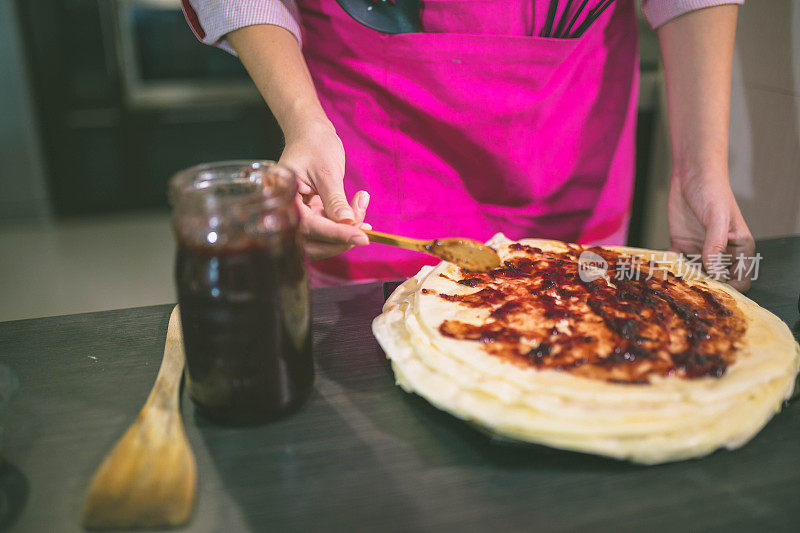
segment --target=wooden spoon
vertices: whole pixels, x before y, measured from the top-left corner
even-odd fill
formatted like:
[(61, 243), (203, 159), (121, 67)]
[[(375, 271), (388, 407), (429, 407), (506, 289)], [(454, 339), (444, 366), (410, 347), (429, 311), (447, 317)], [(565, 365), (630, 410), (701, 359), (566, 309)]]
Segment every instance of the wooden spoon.
[(181, 340), (180, 316), (176, 305), (170, 317), (163, 359), (154, 387), (137, 418), (103, 461), (93, 478), (85, 499), (83, 510), (83, 523), (86, 528), (123, 529), (146, 527), (153, 528), (182, 525), (188, 521), (192, 512), (196, 488), (196, 463), (185, 434), (179, 409), (179, 393), (184, 364), (184, 353)]
[(471, 271), (486, 271), (501, 266), (500, 258), (494, 250), (486, 245), (475, 240), (463, 238), (451, 238), (428, 240), (416, 239), (369, 230), (363, 230), (368, 236), (371, 242), (385, 244), (427, 253)]

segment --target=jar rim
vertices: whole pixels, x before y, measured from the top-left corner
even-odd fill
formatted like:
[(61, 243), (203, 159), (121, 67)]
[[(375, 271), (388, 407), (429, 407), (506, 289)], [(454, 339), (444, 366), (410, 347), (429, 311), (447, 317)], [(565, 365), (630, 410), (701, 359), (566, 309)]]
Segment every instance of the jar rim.
[(294, 197), (297, 191), (297, 185), (294, 171), (271, 160), (246, 160), (242, 159), (202, 163), (179, 171), (170, 178), (168, 185), (168, 197), (170, 205), (174, 208), (182, 207), (211, 208), (217, 209), (237, 205), (257, 205), (269, 209), (283, 205)]

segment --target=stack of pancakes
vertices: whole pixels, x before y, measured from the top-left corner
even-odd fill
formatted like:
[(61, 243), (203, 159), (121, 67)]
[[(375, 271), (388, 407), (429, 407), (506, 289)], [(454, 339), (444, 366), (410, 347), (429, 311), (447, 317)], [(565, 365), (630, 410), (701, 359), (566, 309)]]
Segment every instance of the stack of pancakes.
[[(640, 249), (609, 247), (587, 249), (557, 241), (525, 240), (515, 243), (498, 234), (488, 244), (496, 249), (505, 265), (488, 273), (472, 273), (445, 262), (422, 270), (392, 293), (372, 330), (389, 358), (400, 386), (427, 399), (431, 404), (500, 437), (651, 464), (705, 455), (720, 447), (737, 448), (753, 437), (791, 395), (800, 363), (800, 348), (785, 323), (736, 291), (697, 272), (674, 255)], [(585, 277), (582, 262), (585, 251), (608, 267)], [(636, 275), (630, 265), (641, 266)]]

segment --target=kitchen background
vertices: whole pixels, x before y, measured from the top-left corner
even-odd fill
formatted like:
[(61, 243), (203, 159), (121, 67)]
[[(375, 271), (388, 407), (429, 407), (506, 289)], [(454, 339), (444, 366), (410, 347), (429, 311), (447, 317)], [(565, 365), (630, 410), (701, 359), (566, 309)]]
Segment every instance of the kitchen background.
[[(173, 302), (172, 277), (173, 247), (164, 187), (171, 173), (197, 162), (236, 158), (277, 158), (282, 142), (280, 132), (236, 58), (198, 43), (185, 23), (177, 0), (0, 0), (0, 269), (0, 321)], [(756, 238), (800, 233), (800, 2), (789, 0), (749, 0), (740, 12), (734, 67), (731, 137), (731, 175), (734, 191)], [(641, 23), (642, 78), (639, 115), (637, 181), (629, 243), (660, 249), (668, 245), (665, 210), (669, 176), (669, 155), (664, 110), (664, 97), (655, 35)]]

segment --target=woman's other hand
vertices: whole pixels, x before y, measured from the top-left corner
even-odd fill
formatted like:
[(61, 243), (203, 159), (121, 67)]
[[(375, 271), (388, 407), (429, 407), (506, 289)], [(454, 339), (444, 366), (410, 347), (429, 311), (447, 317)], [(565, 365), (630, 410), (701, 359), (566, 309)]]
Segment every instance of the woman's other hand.
[(365, 191), (358, 191), (349, 204), (345, 195), (343, 184), (345, 157), (343, 146), (330, 121), (316, 119), (298, 124), (286, 132), (286, 146), (279, 162), (294, 171), (298, 178), (298, 195), (297, 202), (301, 217), (300, 229), (305, 239), (305, 250), (312, 260), (321, 259), (342, 253), (355, 245), (368, 245), (368, 238), (360, 228), (370, 229), (369, 225), (363, 223), (369, 201), (369, 194)]
[(752, 262), (755, 251), (754, 240), (745, 222), (731, 190), (726, 172), (673, 177), (668, 202), (668, 219), (672, 250), (686, 254), (701, 254), (704, 268), (713, 277), (724, 280), (728, 279), (731, 286), (741, 291), (747, 291), (753, 274)]
[(728, 173), (728, 153), (731, 73), (738, 5), (721, 5), (696, 10), (671, 20), (658, 28), (665, 77), (670, 135), (673, 158), (673, 175), (668, 204), (668, 215), (672, 249), (687, 254), (702, 254), (703, 265), (712, 277), (729, 278), (732, 286), (743, 291), (750, 287), (750, 262), (736, 263), (739, 257), (753, 257), (754, 241), (731, 191)]

